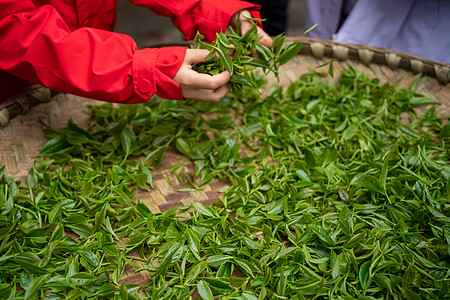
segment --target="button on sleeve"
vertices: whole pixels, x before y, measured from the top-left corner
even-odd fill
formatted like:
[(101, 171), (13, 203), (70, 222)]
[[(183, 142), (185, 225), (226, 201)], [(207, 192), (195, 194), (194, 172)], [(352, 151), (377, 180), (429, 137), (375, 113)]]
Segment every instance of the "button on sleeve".
[(159, 49), (147, 48), (146, 49), (136, 50), (134, 54), (133, 61), (132, 71), (133, 77), (133, 84), (135, 93), (145, 100), (148, 100), (152, 95), (156, 93), (155, 70), (155, 63), (158, 50)]
[(162, 98), (172, 100), (184, 100), (179, 85), (173, 78), (181, 66), (184, 60), (187, 47), (165, 47), (163, 48), (148, 48), (135, 51), (133, 62), (133, 84), (135, 93), (146, 101), (155, 93)]
[(148, 93), (152, 90), (152, 86), (149, 80), (145, 79), (140, 79), (137, 84), (137, 87), (140, 92), (144, 94), (146, 94)]

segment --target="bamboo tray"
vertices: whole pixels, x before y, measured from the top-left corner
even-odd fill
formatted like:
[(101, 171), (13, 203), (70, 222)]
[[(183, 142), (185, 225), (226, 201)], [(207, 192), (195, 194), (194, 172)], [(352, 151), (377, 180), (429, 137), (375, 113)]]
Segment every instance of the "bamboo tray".
[[(317, 67), (333, 58), (338, 58), (334, 63), (335, 69), (335, 78), (328, 77), (328, 81), (335, 82), (339, 76), (340, 70), (345, 69), (349, 66), (366, 73), (372, 78), (379, 78), (382, 83), (389, 82), (399, 87), (409, 88), (416, 73), (422, 71), (424, 75), (418, 84), (417, 91), (441, 102), (437, 108), (438, 116), (450, 116), (450, 65), (438, 62), (431, 61), (385, 49), (346, 44), (302, 37), (290, 37), (289, 42), (300, 41), (304, 43), (301, 53), (281, 68), (280, 83), (272, 76), (268, 76), (269, 84), (277, 84), (287, 86), (302, 75), (312, 69), (326, 71)], [(84, 109), (86, 105), (101, 105), (103, 102), (67, 94), (55, 92), (43, 87), (33, 86), (22, 94), (0, 105), (0, 166), (5, 166), (4, 173), (17, 179), (24, 179), (35, 160), (34, 156), (47, 141), (43, 134), (43, 129), (49, 127), (57, 129), (63, 128), (67, 123), (71, 119), (81, 127), (87, 128), (90, 123)], [(155, 190), (151, 193), (142, 193), (138, 195), (150, 208), (154, 212), (164, 211), (176, 205), (188, 204), (192, 201), (201, 201), (207, 204), (217, 199), (219, 195), (216, 191), (226, 184), (219, 181), (213, 182), (202, 191), (187, 193), (179, 193), (175, 191), (186, 187), (167, 184), (166, 178), (172, 165), (176, 164), (183, 158), (172, 149), (167, 154), (162, 163), (155, 178)], [(172, 178), (174, 183), (178, 182), (176, 178)]]
[[(416, 73), (423, 73), (416, 91), (441, 102), (436, 109), (439, 116), (450, 116), (450, 65), (431, 61), (408, 55), (383, 49), (359, 46), (294, 36), (290, 41), (303, 41), (304, 45), (300, 54), (281, 68), (280, 80), (279, 84), (274, 77), (269, 77), (269, 84), (278, 84), (288, 86), (290, 82), (298, 79), (301, 75), (334, 58), (338, 59), (334, 62), (336, 78), (327, 77), (331, 82), (335, 82), (339, 76), (339, 72), (349, 66), (366, 73), (372, 78), (379, 78), (382, 83), (389, 82), (399, 87), (410, 88)], [(70, 119), (83, 128), (87, 128), (89, 124), (88, 116), (85, 112), (85, 105), (102, 105), (102, 102), (62, 93), (58, 93), (39, 86), (34, 86), (23, 94), (11, 99), (0, 106), (0, 166), (5, 166), (4, 173), (23, 181), (34, 162), (35, 156), (47, 141), (43, 134), (43, 129), (47, 127), (62, 129)], [(187, 187), (179, 183), (175, 175), (169, 172), (170, 168), (184, 158), (173, 149), (167, 152), (154, 178), (154, 188), (151, 192), (141, 191), (135, 196), (149, 207), (153, 213), (164, 211), (178, 205), (187, 205), (196, 200), (207, 206), (220, 197), (218, 190), (228, 183), (216, 180), (205, 186), (203, 190), (190, 192), (176, 192)], [(125, 283), (147, 284), (151, 275), (147, 272), (136, 273), (130, 268), (125, 271), (123, 281)], [(172, 184), (168, 183), (167, 177), (172, 178)]]

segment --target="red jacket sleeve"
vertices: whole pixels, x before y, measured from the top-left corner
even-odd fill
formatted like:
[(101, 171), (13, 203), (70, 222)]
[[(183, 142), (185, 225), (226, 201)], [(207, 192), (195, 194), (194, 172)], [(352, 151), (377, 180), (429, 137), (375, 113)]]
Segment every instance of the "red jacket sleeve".
[(210, 43), (216, 39), (216, 34), (226, 29), (232, 16), (241, 9), (249, 9), (254, 18), (261, 18), (258, 10), (261, 6), (238, 0), (148, 0), (129, 0), (134, 4), (148, 8), (160, 15), (170, 17), (175, 26), (181, 31), (186, 39), (193, 39), (198, 31), (203, 34)]
[(36, 8), (30, 0), (0, 0), (0, 69), (16, 76), (34, 83), (38, 83), (53, 89), (95, 99), (111, 102), (134, 103), (145, 102), (155, 93), (166, 99), (183, 99), (177, 83), (172, 80), (184, 59), (186, 48), (137, 49), (135, 42), (127, 35), (86, 27), (71, 31), (53, 6), (47, 5)]

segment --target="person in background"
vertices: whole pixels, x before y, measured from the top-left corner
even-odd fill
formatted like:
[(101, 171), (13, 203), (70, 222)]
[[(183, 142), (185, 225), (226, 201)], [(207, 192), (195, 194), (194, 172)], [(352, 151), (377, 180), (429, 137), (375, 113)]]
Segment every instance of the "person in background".
[(377, 47), (387, 48), (433, 60), (450, 63), (450, 35), (448, 31), (450, 27), (450, 0), (402, 0), (398, 1), (386, 0), (307, 0), (306, 24), (308, 28), (316, 23), (317, 27), (308, 34), (308, 36), (326, 39), (335, 39), (336, 41), (355, 44), (362, 44)]
[[(198, 73), (192, 70), (191, 65), (204, 60), (209, 51), (202, 49), (188, 49), (184, 47), (174, 47), (137, 49), (135, 41), (129, 36), (112, 31), (116, 15), (116, 0), (93, 1), (79, 0), (68, 1), (60, 0), (0, 0), (0, 103), (32, 84), (40, 84), (52, 89), (103, 101), (125, 103), (141, 103), (147, 101), (154, 94), (166, 99), (182, 100), (186, 98), (207, 101), (218, 101), (229, 91), (230, 73), (224, 72), (213, 76)], [(157, 0), (129, 0), (135, 4), (147, 8), (160, 15), (170, 17), (175, 26), (182, 32), (186, 39), (193, 39), (197, 31), (201, 32), (210, 43), (214, 40), (217, 33), (240, 22), (242, 33), (253, 27), (253, 22), (243, 16), (259, 18), (259, 6), (241, 0), (181, 0), (177, 1)], [(261, 43), (270, 46), (273, 40), (258, 26)]]
[(356, 4), (357, 0), (306, 0), (305, 27), (310, 28), (316, 24), (318, 25), (312, 30), (308, 34), (309, 37), (324, 39), (333, 39), (333, 37), (337, 32), (349, 14), (355, 4)]
[(260, 14), (261, 12), (261, 18), (266, 19), (264, 23), (264, 28), (265, 32), (271, 36), (275, 36), (287, 31), (287, 16), (288, 0), (248, 0), (251, 2), (261, 6)]

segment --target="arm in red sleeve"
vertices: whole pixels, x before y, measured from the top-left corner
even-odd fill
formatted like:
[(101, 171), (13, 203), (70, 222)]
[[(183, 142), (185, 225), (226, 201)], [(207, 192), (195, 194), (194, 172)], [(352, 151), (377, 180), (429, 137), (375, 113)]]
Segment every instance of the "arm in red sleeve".
[(137, 50), (136, 44), (131, 37), (122, 34), (91, 28), (82, 28), (71, 31), (56, 10), (50, 4), (37, 8), (28, 0), (0, 0), (0, 69), (34, 83), (38, 83), (53, 89), (95, 99), (111, 102), (134, 103), (145, 102), (155, 93), (167, 99), (183, 99), (177, 83), (172, 80), (184, 59), (186, 48), (169, 48)]
[(154, 12), (160, 15), (170, 17), (175, 26), (181, 31), (186, 39), (193, 39), (197, 31), (201, 32), (209, 42), (215, 41), (217, 33), (226, 29), (232, 16), (240, 10), (248, 9), (251, 10), (252, 16), (256, 18), (260, 18), (259, 12), (255, 10), (261, 7), (244, 1), (236, 0), (227, 0), (223, 1), (215, 0), (184, 0), (180, 1), (168, 0), (129, 0), (137, 5), (149, 8)]

